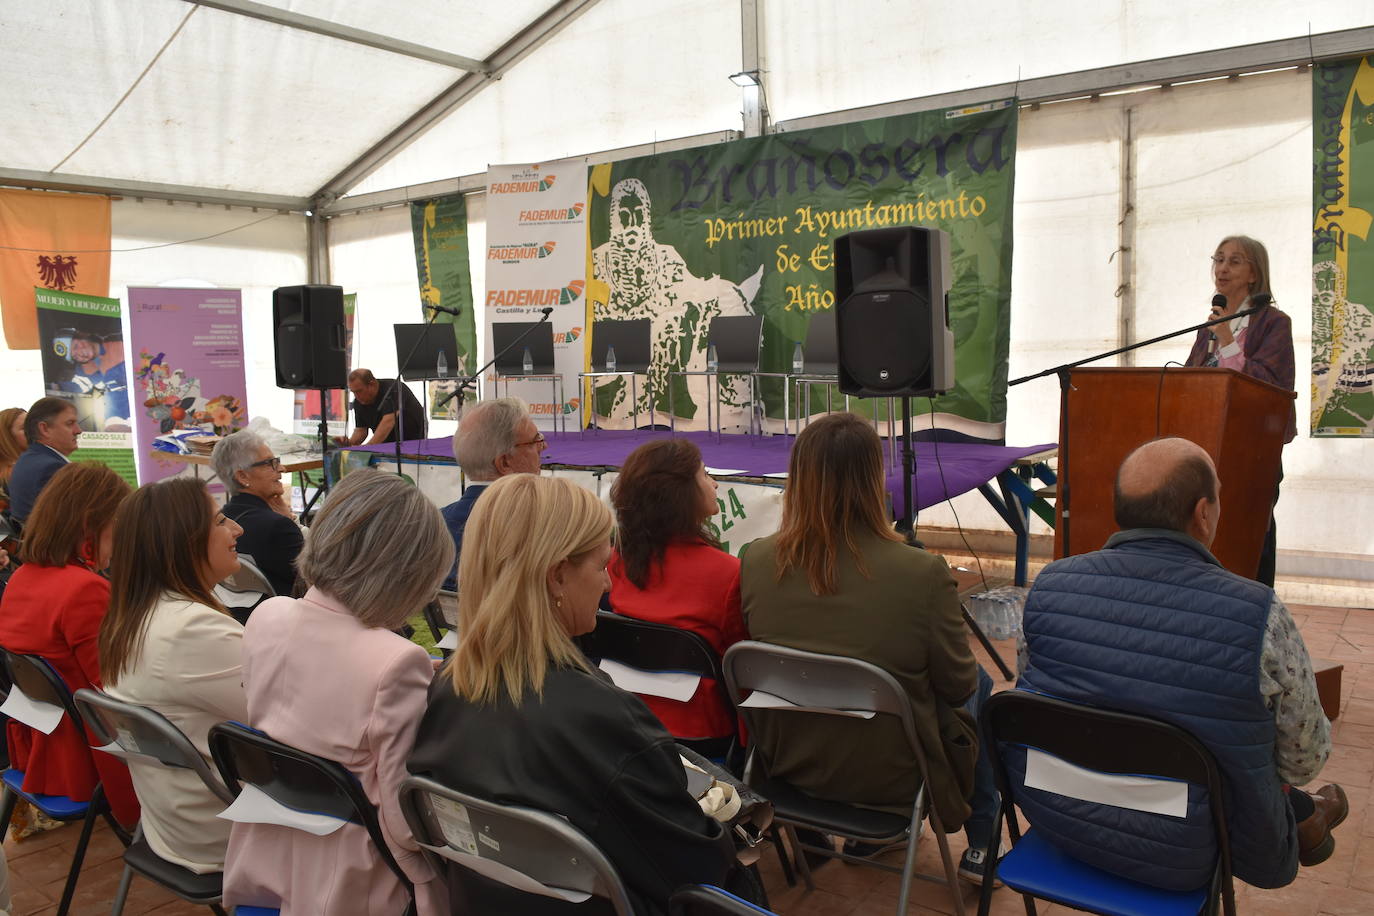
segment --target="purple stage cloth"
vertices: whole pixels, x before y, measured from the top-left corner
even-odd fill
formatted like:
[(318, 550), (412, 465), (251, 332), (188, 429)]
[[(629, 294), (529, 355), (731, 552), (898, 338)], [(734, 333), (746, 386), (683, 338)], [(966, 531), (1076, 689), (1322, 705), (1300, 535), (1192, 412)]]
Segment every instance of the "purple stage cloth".
[[(1026, 447), (1007, 447), (981, 444), (915, 442), (914, 448), (917, 463), (912, 498), (918, 511), (973, 489), (990, 480), (1025, 456), (1056, 447), (1052, 443)], [(679, 433), (700, 447), (705, 465), (714, 470), (728, 470), (741, 477), (757, 477), (786, 471), (794, 437), (784, 436), (758, 437), (702, 432)], [(672, 435), (665, 431), (602, 430), (579, 433), (544, 432), (550, 445), (543, 455), (544, 464), (583, 468), (618, 468), (631, 451), (645, 442)], [(402, 456), (453, 460), (452, 440), (448, 437), (402, 442)], [(898, 443), (895, 466), (888, 467), (887, 485), (897, 512), (902, 509), (901, 455)], [(357, 447), (353, 450), (373, 451), (384, 458), (394, 453), (394, 444)]]

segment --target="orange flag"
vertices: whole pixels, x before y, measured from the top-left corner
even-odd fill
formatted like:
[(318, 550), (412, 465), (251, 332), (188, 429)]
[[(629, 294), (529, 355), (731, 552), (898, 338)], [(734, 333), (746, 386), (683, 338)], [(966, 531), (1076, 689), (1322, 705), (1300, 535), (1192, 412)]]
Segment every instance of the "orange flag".
[(111, 206), (109, 197), (20, 190), (0, 190), (0, 305), (5, 339), (10, 349), (36, 349), (39, 345), (33, 288), (40, 287), (108, 297), (111, 236)]

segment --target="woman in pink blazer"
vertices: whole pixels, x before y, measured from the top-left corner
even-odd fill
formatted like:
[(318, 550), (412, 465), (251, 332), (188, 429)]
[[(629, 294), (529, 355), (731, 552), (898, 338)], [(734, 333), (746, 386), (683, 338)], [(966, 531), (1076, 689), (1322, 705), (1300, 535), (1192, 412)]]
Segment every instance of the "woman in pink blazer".
[[(446, 912), (446, 892), (413, 840), (399, 808), (398, 793), (433, 673), (432, 661), (423, 649), (393, 632), (430, 600), (453, 563), (453, 544), (438, 509), (404, 479), (372, 470), (352, 471), (331, 493), (314, 524), (298, 561), (299, 576), (311, 587), (301, 599), (272, 598), (257, 607), (243, 633), (243, 671), (250, 725), (293, 747), (343, 764), (357, 776), (369, 799), (378, 807), (380, 825), (395, 858), (415, 886), (419, 916)], [(233, 824), (224, 880), (226, 908), (245, 905), (280, 907), (283, 915), (400, 916), (409, 902), (406, 890), (378, 856), (364, 828), (350, 823), (323, 838), (280, 825)]]

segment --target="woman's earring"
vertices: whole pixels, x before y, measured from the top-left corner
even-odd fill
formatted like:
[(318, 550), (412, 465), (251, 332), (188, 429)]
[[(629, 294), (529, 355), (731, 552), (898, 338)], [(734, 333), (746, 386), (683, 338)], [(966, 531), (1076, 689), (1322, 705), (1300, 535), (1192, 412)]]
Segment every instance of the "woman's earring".
[(556, 610), (561, 612), (562, 604), (562, 596), (556, 596)]

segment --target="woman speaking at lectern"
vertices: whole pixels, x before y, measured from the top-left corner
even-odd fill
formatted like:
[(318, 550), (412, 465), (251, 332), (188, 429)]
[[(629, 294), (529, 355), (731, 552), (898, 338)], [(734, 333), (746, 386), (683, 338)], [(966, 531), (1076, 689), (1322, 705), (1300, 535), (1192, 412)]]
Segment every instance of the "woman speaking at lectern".
[[(1268, 305), (1255, 314), (1200, 330), (1187, 361), (1187, 366), (1229, 368), (1289, 391), (1294, 390), (1295, 366), (1290, 317), (1272, 305)], [(1212, 257), (1215, 289), (1211, 318), (1222, 317), (1271, 300), (1267, 251), (1259, 241), (1245, 236), (1229, 236), (1221, 241)], [(1266, 536), (1256, 579), (1270, 586), (1274, 583), (1276, 543), (1276, 528), (1271, 514), (1270, 526)], [(1283, 443), (1291, 442), (1296, 435), (1296, 406), (1291, 402)], [(1274, 502), (1278, 500), (1278, 487), (1276, 483)]]

